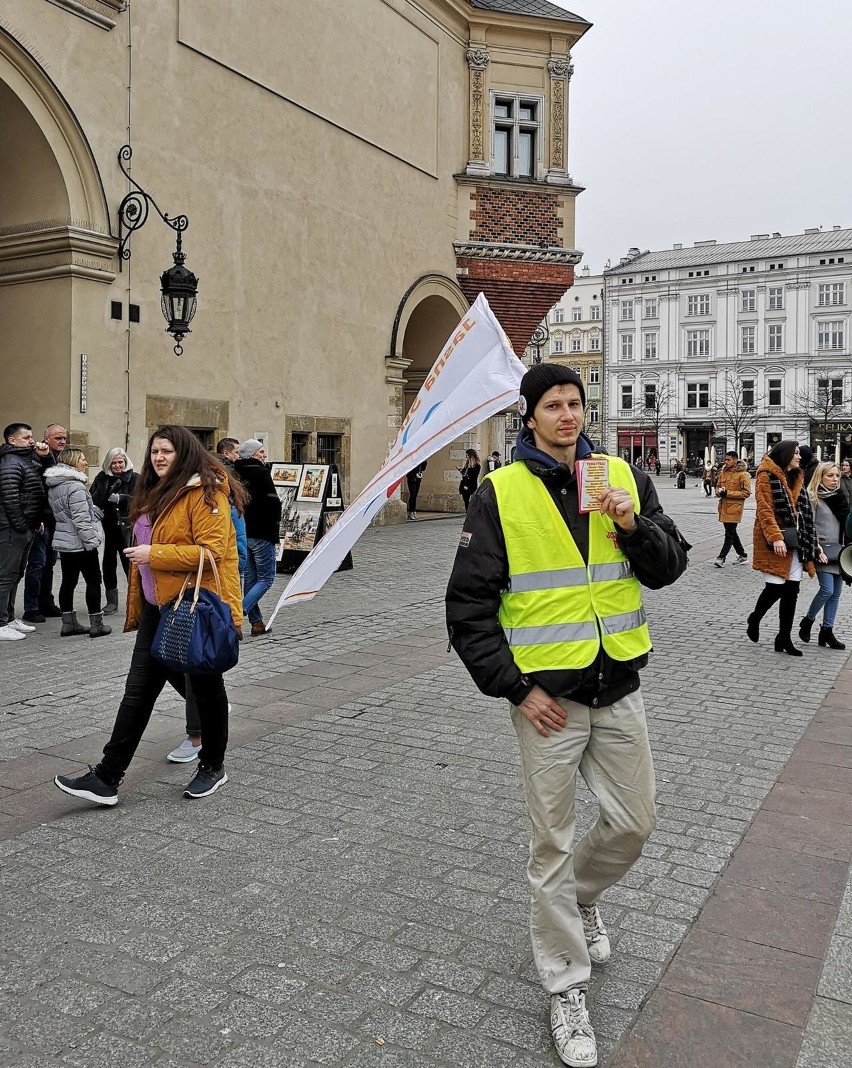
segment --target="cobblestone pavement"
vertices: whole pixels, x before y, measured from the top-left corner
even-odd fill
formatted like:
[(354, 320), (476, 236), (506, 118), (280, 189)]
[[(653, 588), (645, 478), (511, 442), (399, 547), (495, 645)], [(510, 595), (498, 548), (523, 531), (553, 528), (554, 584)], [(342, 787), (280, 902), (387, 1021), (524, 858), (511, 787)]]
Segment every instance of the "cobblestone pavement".
[[(55, 791), (51, 777), (94, 763), (112, 722), (132, 646), (132, 636), (60, 641), (56, 620), (25, 641), (0, 646), (0, 871), (3, 905), (0, 915), (0, 1066), (280, 1068), (313, 1064), (530, 1068), (558, 1064), (549, 1040), (547, 1000), (537, 983), (528, 946), (525, 865), (527, 833), (515, 742), (505, 704), (481, 697), (446, 644), (442, 597), (462, 519), (450, 518), (369, 531), (355, 551), (355, 570), (335, 576), (317, 600), (279, 616), (272, 636), (246, 641), (239, 667), (227, 679), (233, 710), (228, 785), (212, 799), (191, 803), (180, 796), (192, 769), (166, 764), (163, 754), (182, 738), (182, 709), (176, 696), (163, 695), (115, 809), (93, 809)], [(798, 661), (746, 641), (743, 622), (762, 583), (749, 566), (711, 567), (722, 539), (714, 507), (693, 484), (683, 493), (661, 478), (661, 498), (694, 546), (689, 572), (672, 588), (646, 595), (656, 648), (643, 685), (658, 778), (659, 825), (641, 861), (601, 902), (614, 947), (612, 961), (595, 972), (589, 1000), (604, 1065), (637, 1013), (847, 658), (810, 645)], [(594, 803), (581, 795), (581, 831), (592, 821)], [(851, 613), (843, 602), (837, 630), (842, 636)]]

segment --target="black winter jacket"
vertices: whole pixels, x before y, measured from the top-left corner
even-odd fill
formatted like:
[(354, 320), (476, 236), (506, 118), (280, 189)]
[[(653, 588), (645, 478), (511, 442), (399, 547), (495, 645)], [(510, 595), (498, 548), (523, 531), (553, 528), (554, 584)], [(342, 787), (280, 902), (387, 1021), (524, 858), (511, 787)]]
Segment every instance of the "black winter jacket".
[[(471, 500), (446, 596), (446, 617), (451, 642), (481, 692), (520, 704), (536, 683), (554, 697), (563, 697), (591, 707), (611, 704), (639, 688), (639, 670), (647, 664), (647, 654), (630, 661), (613, 661), (601, 648), (597, 659), (585, 669), (538, 672), (524, 677), (516, 664), (498, 618), (501, 595), (509, 583), (508, 560), (495, 492), (489, 480), (484, 481)], [(636, 529), (631, 535), (618, 532), (618, 544), (627, 557), (638, 581), (656, 590), (674, 582), (687, 567), (686, 550), (675, 525), (662, 511), (651, 479), (640, 470), (632, 468), (641, 504)], [(588, 515), (580, 513), (575, 473), (535, 447), (531, 433), (525, 427), (519, 435), (515, 462), (525, 462), (530, 471), (544, 481), (584, 560), (588, 561)], [(582, 435), (577, 444), (578, 460), (592, 453), (592, 443)]]
[(47, 507), (47, 496), (42, 474), (42, 467), (32, 447), (20, 447), (5, 443), (0, 446), (0, 523), (10, 526), (20, 533), (38, 529), (44, 520)]
[[(129, 508), (133, 490), (138, 479), (138, 473), (132, 470), (126, 470), (117, 475), (111, 473), (107, 473), (102, 470), (96, 475), (91, 488), (92, 501), (103, 513), (103, 527), (115, 530), (129, 524)], [(111, 494), (116, 494), (120, 497), (118, 504), (108, 501)]]
[(263, 462), (255, 458), (237, 459), (234, 465), (235, 471), (247, 490), (250, 498), (245, 510), (246, 534), (248, 538), (256, 538), (275, 543), (280, 539), (280, 525), (282, 506), (269, 471)]

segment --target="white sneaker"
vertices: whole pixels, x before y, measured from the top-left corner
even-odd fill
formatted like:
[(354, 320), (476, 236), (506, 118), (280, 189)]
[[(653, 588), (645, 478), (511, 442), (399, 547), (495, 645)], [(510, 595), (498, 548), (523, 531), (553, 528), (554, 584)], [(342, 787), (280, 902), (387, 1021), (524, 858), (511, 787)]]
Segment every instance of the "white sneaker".
[(725, 558), (720, 557), (713, 561), (716, 568), (722, 568), (725, 564)]
[(16, 618), (11, 620), (8, 625), (14, 628), (23, 634), (31, 633), (36, 631), (36, 627), (25, 623), (21, 620)]
[(13, 626), (12, 623), (8, 623), (0, 627), (0, 641), (13, 641), (26, 639), (27, 634)]
[(585, 991), (580, 988), (573, 988), (551, 996), (551, 1028), (555, 1049), (563, 1063), (574, 1068), (594, 1068), (598, 1062), (596, 1040), (585, 1006)]
[(182, 743), (167, 755), (167, 761), (175, 763), (181, 763), (190, 762), (196, 759), (201, 750), (202, 746), (194, 746), (188, 737)]
[(604, 963), (610, 958), (611, 948), (607, 932), (603, 925), (599, 910), (596, 905), (583, 905), (578, 902), (579, 909), (590, 958), (593, 963), (600, 964)]
[(748, 558), (747, 555), (738, 555), (734, 561), (735, 564), (741, 564), (747, 562)]

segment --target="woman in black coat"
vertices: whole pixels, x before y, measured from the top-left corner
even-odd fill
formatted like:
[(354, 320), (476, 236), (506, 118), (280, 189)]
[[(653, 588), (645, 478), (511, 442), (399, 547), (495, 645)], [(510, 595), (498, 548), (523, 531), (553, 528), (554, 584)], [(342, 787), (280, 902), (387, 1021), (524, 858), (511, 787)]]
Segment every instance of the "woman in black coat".
[(130, 545), (132, 535), (128, 520), (130, 500), (138, 477), (128, 456), (122, 448), (116, 446), (107, 452), (101, 470), (92, 483), (91, 494), (93, 502), (103, 513), (104, 544), (102, 570), (106, 599), (104, 615), (116, 613), (118, 606), (117, 573), (116, 558), (120, 562), (126, 578), (129, 572), (129, 562), (122, 551)]
[(461, 479), (459, 491), (463, 498), (466, 513), (470, 500), (477, 487), (481, 470), (481, 464), (477, 453), (472, 449), (467, 449), (465, 465), (460, 469)]

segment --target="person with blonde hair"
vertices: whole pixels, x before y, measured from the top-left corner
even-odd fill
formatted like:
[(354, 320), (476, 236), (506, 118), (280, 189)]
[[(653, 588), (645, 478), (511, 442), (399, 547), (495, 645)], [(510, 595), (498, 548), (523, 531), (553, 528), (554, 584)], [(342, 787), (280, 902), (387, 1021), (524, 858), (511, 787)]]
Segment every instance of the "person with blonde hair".
[(817, 465), (809, 484), (808, 489), (814, 513), (815, 527), (820, 549), (815, 566), (820, 587), (799, 626), (799, 637), (804, 642), (809, 642), (813, 625), (822, 609), (823, 618), (818, 637), (819, 646), (837, 650), (845, 650), (845, 644), (837, 639), (833, 630), (843, 586), (843, 581), (838, 560), (845, 538), (845, 524), (850, 511), (847, 499), (840, 487), (841, 476), (839, 468), (832, 462), (822, 462)]
[[(59, 606), (62, 613), (61, 637), (88, 634), (91, 638), (111, 634), (111, 628), (104, 625), (101, 601), (101, 571), (97, 551), (103, 543), (102, 513), (94, 504), (88, 488), (87, 459), (82, 449), (67, 446), (58, 454), (56, 464), (46, 470), (44, 476), (47, 487), (49, 504), (55, 520), (53, 547), (58, 551), (62, 577), (59, 593)], [(74, 592), (82, 574), (86, 589), (86, 604), (89, 614), (90, 627), (79, 624), (74, 609)]]

